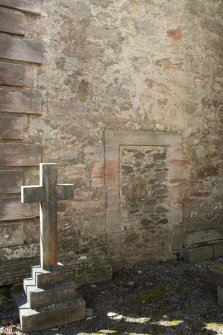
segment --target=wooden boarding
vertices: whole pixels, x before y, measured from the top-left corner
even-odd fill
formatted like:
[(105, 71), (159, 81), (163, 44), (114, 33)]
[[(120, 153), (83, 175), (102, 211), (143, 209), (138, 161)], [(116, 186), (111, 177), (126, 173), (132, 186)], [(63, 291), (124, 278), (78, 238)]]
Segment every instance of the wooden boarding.
[(25, 133), (27, 133), (27, 121), (26, 117), (5, 116), (0, 116), (0, 139), (24, 139)]
[(28, 12), (35, 14), (40, 14), (41, 12), (41, 0), (0, 0), (0, 5), (3, 6), (10, 8), (18, 9), (23, 11)]
[(30, 65), (16, 64), (6, 63), (0, 62), (0, 85), (8, 86), (23, 87), (32, 87), (34, 79), (33, 78), (33, 70), (31, 66)]
[(7, 144), (0, 144), (0, 153), (1, 151), (0, 160), (0, 166), (37, 166), (41, 160), (42, 156), (41, 154), (42, 148), (41, 150), (41, 145), (35, 144), (11, 144), (5, 143)]
[(0, 170), (0, 193), (19, 193), (21, 189), (22, 183), (23, 185), (23, 170)]
[(0, 89), (0, 112), (18, 113), (37, 114), (41, 114), (42, 112), (41, 93), (30, 91), (19, 91)]
[(15, 60), (34, 63), (41, 64), (42, 62), (43, 49), (43, 45), (41, 41), (35, 40), (29, 40), (5, 34), (0, 34), (0, 57), (6, 59)]
[(20, 35), (24, 36), (28, 31), (28, 22), (26, 16), (21, 12), (6, 8), (0, 7), (0, 32), (10, 33), (11, 34)]
[(38, 217), (39, 213), (39, 208), (38, 204), (21, 204), (20, 199), (20, 197), (12, 196), (14, 197), (1, 197), (0, 200), (0, 221), (4, 221), (15, 220), (30, 218)]

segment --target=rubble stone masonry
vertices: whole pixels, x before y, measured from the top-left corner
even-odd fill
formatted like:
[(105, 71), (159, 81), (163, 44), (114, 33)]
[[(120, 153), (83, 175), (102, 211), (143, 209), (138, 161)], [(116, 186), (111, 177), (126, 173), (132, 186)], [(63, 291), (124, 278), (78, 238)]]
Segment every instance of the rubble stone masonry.
[[(6, 31), (0, 39), (6, 47), (0, 49), (0, 67), (5, 74), (0, 80), (0, 115), (14, 134), (11, 140), (8, 131), (4, 131), (6, 138), (0, 140), (3, 149), (0, 160), (0, 180), (10, 173), (17, 182), (1, 186), (0, 225), (1, 246), (0, 251), (0, 274), (16, 265), (19, 276), (9, 276), (1, 284), (19, 281), (24, 275), (24, 262), (28, 265), (35, 263), (38, 255), (38, 220), (35, 208), (27, 208), (22, 217), (17, 198), (21, 183), (29, 184), (38, 183), (38, 171), (37, 164), (41, 161), (58, 163), (58, 182), (75, 183), (74, 200), (58, 204), (60, 262), (68, 265), (79, 283), (94, 282), (110, 278), (112, 270), (141, 261), (162, 261), (174, 259), (182, 253), (183, 241), (188, 233), (204, 230), (215, 229), (222, 233), (223, 202), (222, 171), (223, 148), (222, 143), (223, 105), (223, 4), (220, 0), (43, 0), (41, 11), (38, 1), (31, 1), (33, 9), (23, 7), (26, 2), (20, 0), (17, 10), (14, 6), (15, 1), (0, 1), (0, 17), (7, 11), (16, 10), (17, 36), (13, 35), (16, 30), (6, 24)], [(13, 43), (20, 52), (14, 61), (14, 49), (7, 47)], [(19, 159), (15, 159), (8, 145), (13, 145), (14, 153), (18, 152)], [(40, 93), (42, 97), (42, 109), (38, 108)], [(41, 159), (40, 147), (44, 151)], [(10, 124), (9, 116), (14, 117)], [(29, 146), (35, 144), (35, 150)]]

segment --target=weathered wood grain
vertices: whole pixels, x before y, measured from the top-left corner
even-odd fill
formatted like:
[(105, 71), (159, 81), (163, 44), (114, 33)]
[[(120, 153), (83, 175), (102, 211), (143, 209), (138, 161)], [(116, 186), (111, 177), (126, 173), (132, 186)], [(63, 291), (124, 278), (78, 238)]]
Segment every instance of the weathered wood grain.
[(13, 144), (3, 143), (5, 144), (0, 144), (0, 166), (37, 166), (41, 162), (41, 158), (42, 154), (41, 145), (35, 144)]
[(22, 183), (23, 185), (23, 170), (0, 170), (0, 193), (19, 193), (21, 189)]
[(37, 40), (32, 40), (24, 39), (10, 35), (4, 34), (0, 34), (0, 57), (5, 59), (16, 60), (27, 62), (42, 64), (43, 50), (43, 45), (41, 41)]
[(40, 114), (42, 113), (42, 110), (41, 93), (30, 91), (19, 91), (0, 89), (0, 111), (3, 112), (15, 113)]
[(37, 217), (39, 214), (39, 208), (38, 204), (22, 204), (19, 196), (13, 196), (9, 197), (1, 197), (0, 200), (0, 221), (17, 220), (21, 219)]
[(24, 137), (27, 132), (27, 119), (26, 117), (6, 116), (0, 116), (0, 139), (24, 139)]
[(33, 74), (33, 70), (31, 66), (30, 65), (6, 63), (0, 62), (0, 85), (8, 86), (23, 87), (32, 87), (34, 79)]
[(41, 10), (41, 0), (0, 0), (0, 5), (5, 7), (18, 9), (23, 11), (32, 13), (36, 14), (40, 14)]
[(28, 31), (28, 22), (26, 17), (25, 14), (19, 11), (14, 10), (6, 8), (0, 7), (0, 32), (11, 33), (11, 34), (20, 35), (24, 36)]

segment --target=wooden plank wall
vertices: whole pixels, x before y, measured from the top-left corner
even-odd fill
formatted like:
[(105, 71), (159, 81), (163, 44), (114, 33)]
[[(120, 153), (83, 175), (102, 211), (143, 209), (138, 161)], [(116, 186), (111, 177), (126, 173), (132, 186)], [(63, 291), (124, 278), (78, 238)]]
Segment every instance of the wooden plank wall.
[[(7, 234), (1, 237), (4, 241), (4, 246), (0, 245), (0, 286), (14, 283), (20, 281), (24, 278), (24, 266), (20, 265), (26, 263), (28, 258), (31, 265), (35, 264), (37, 253), (27, 252), (30, 250), (38, 250), (38, 241), (36, 225), (38, 220), (34, 218), (39, 216), (38, 204), (22, 204), (20, 198), (20, 190), (25, 181), (24, 176), (42, 161), (42, 146), (38, 143), (31, 143), (29, 139), (29, 118), (38, 117), (42, 115), (42, 101), (41, 92), (35, 86), (35, 66), (41, 65), (43, 58), (44, 47), (42, 42), (29, 36), (29, 15), (36, 15), (37, 19), (41, 14), (41, 0), (0, 0), (0, 154), (0, 232), (7, 230)], [(14, 258), (16, 248), (29, 250), (21, 257)], [(6, 260), (3, 256), (5, 247), (11, 249), (12, 247), (11, 258)], [(25, 231), (30, 231), (30, 238), (28, 242), (20, 238), (25, 234)]]

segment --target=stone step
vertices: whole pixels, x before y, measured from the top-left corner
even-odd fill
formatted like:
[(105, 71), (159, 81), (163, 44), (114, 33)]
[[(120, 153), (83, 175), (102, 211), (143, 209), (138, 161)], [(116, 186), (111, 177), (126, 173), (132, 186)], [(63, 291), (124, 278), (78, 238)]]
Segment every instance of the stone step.
[(59, 264), (54, 268), (52, 269), (43, 269), (39, 266), (32, 267), (32, 278), (35, 279), (36, 286), (40, 288), (44, 288), (50, 285), (61, 283), (68, 280), (72, 280), (74, 278), (73, 277), (72, 273), (66, 271), (63, 265)]
[(76, 289), (76, 285), (74, 281), (67, 281), (62, 283), (56, 284), (45, 289), (39, 288), (34, 286), (29, 286), (28, 285), (26, 295), (27, 293), (27, 301), (29, 304), (31, 308), (36, 308), (38, 307), (65, 301), (71, 299), (75, 298), (77, 294)]
[(24, 293), (15, 295), (16, 301), (20, 311), (20, 317), (21, 327), (23, 332), (28, 332), (46, 329), (51, 328), (65, 324), (71, 323), (85, 318), (85, 303), (83, 299), (77, 296), (73, 299), (64, 302), (37, 308), (32, 310), (29, 305), (26, 301), (26, 297)]

